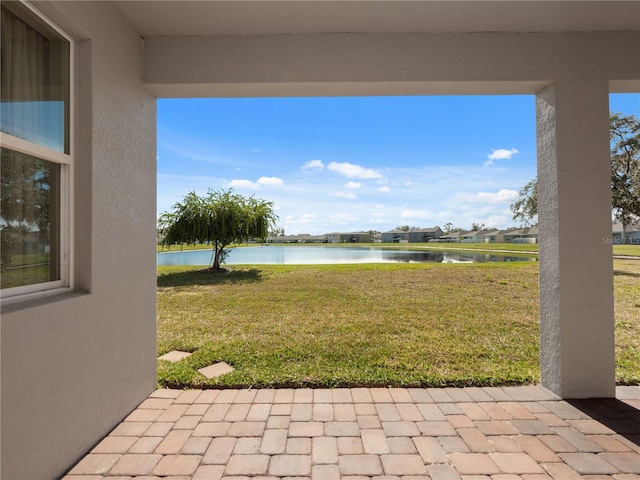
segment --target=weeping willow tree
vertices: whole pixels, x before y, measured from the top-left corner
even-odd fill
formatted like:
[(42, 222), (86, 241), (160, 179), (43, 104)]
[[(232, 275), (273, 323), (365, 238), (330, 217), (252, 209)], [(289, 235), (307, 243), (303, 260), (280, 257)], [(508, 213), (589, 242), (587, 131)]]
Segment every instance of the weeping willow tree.
[(277, 220), (272, 202), (236, 194), (231, 190), (215, 191), (209, 190), (207, 195), (200, 197), (193, 191), (188, 193), (182, 201), (175, 204), (172, 211), (163, 213), (159, 219), (160, 233), (164, 236), (163, 244), (185, 243), (189, 244), (202, 243), (211, 243), (213, 247), (213, 261), (209, 268), (210, 271), (222, 271), (220, 265), (224, 260), (227, 252), (226, 247), (235, 242), (242, 242), (251, 239), (265, 239)]

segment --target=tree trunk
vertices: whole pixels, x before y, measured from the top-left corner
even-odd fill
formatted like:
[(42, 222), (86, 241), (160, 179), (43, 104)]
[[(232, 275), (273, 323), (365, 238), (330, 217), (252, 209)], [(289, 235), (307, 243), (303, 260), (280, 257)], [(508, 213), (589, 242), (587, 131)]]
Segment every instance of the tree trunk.
[(221, 258), (223, 250), (227, 245), (223, 245), (216, 241), (214, 244), (214, 255), (213, 262), (209, 270), (212, 272), (222, 272), (227, 270), (220, 267)]
[(214, 270), (218, 270), (220, 267), (220, 258), (219, 260), (220, 254), (220, 249), (217, 240), (214, 244), (214, 256), (213, 263), (211, 269)]

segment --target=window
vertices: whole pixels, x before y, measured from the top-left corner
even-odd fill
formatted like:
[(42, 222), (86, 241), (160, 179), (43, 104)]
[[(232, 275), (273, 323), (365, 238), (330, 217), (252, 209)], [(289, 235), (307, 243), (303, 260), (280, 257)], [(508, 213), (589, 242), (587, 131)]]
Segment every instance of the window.
[(3, 298), (43, 291), (50, 291), (71, 287), (71, 234), (72, 222), (71, 209), (73, 164), (72, 98), (71, 89), (73, 44), (69, 38), (49, 22), (22, 3), (15, 1), (3, 1), (1, 7), (0, 131), (1, 164), (0, 169), (0, 258), (0, 287)]

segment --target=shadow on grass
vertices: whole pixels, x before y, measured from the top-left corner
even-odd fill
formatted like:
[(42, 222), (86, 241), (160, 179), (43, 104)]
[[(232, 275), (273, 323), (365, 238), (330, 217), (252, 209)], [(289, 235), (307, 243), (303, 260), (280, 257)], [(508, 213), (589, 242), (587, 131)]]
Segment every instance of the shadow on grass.
[(631, 272), (627, 271), (617, 270), (614, 269), (614, 276), (626, 276), (634, 278), (640, 278), (640, 273)]
[(239, 284), (257, 282), (263, 280), (262, 271), (255, 268), (245, 269), (231, 270), (224, 272), (211, 272), (200, 269), (181, 272), (162, 274), (157, 277), (157, 287), (175, 287), (195, 285), (208, 285)]

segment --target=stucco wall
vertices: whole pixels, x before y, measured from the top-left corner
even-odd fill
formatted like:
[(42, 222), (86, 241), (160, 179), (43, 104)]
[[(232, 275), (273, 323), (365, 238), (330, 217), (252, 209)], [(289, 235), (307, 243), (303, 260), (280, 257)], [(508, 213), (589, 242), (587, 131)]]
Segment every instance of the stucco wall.
[(150, 37), (145, 40), (145, 84), (158, 97), (239, 96), (397, 95), (426, 94), (485, 94), (536, 93), (551, 83), (561, 80), (591, 78), (613, 79), (612, 90), (638, 89), (640, 32), (584, 32), (580, 33), (503, 33), (441, 34), (419, 33), (391, 34), (329, 34), (196, 37)]
[(155, 221), (155, 100), (142, 85), (142, 40), (114, 5), (104, 2), (42, 2), (37, 5), (62, 27), (78, 39), (78, 86), (76, 214), (77, 229), (76, 242), (77, 284), (82, 292), (56, 296), (36, 302), (3, 305), (1, 323), (2, 375), (1, 379), (2, 477), (10, 480), (52, 478), (62, 473), (144, 399), (156, 387), (155, 266)]
[(537, 95), (538, 195), (538, 210), (540, 234), (540, 273), (541, 371), (543, 385), (565, 398), (598, 397), (613, 397), (615, 393), (615, 369), (612, 243), (603, 239), (611, 238), (611, 213), (610, 164), (606, 160), (609, 155), (608, 107), (609, 95), (608, 82), (586, 79), (580, 82), (558, 82)]

